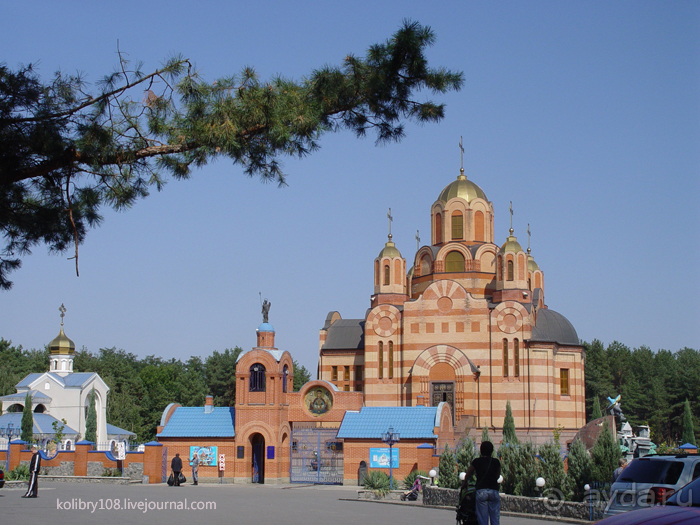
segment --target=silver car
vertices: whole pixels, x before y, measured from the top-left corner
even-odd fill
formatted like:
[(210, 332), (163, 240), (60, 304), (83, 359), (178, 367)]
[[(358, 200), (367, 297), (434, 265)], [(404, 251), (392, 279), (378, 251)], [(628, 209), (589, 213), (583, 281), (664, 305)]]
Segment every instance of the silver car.
[(677, 490), (696, 478), (700, 476), (700, 456), (680, 454), (678, 455), (652, 455), (635, 459), (622, 471), (617, 480), (611, 487), (609, 500), (605, 513), (606, 517), (633, 510), (650, 507), (663, 502)]

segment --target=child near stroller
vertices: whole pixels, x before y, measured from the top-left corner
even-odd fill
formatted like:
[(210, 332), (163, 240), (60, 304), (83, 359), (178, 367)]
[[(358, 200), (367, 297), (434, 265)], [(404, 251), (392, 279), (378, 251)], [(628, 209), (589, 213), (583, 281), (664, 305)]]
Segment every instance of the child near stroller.
[(421, 491), (421, 482), (419, 477), (416, 477), (412, 487), (409, 491), (405, 491), (400, 498), (403, 501), (413, 501), (417, 500), (419, 492)]

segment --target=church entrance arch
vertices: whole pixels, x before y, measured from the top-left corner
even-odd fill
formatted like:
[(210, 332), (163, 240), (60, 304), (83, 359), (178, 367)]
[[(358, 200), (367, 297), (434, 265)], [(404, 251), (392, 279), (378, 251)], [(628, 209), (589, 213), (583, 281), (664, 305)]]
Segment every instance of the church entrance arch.
[(311, 424), (306, 425), (298, 423), (292, 428), (290, 481), (294, 483), (343, 484), (343, 443), (337, 440), (338, 428), (317, 428)]
[(250, 437), (250, 441), (252, 448), (252, 482), (257, 483), (264, 484), (265, 460), (265, 440), (263, 435), (259, 433), (255, 433)]

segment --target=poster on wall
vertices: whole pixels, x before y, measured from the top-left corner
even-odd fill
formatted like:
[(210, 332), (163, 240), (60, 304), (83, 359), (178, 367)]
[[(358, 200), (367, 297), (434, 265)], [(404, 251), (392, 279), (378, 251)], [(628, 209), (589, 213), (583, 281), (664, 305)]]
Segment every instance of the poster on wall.
[(217, 460), (218, 456), (217, 452), (218, 448), (217, 446), (190, 446), (189, 462), (191, 466), (195, 453), (198, 457), (200, 466), (217, 466)]
[(399, 464), (399, 449), (395, 448), (391, 449), (388, 446), (383, 448), (370, 448), (370, 468), (389, 468), (389, 458), (391, 452), (391, 468), (398, 468)]

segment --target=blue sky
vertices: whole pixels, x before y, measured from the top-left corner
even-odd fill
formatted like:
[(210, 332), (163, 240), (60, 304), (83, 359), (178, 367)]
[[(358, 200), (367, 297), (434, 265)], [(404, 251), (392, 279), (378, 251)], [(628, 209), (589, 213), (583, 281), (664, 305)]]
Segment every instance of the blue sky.
[(150, 71), (175, 52), (189, 57), (209, 81), (253, 65), (264, 79), (276, 74), (297, 79), (323, 64), (337, 64), (349, 53), (362, 55), (369, 45), (387, 39), (407, 17), (434, 28), (438, 41), (428, 52), (432, 65), (465, 71), (463, 91), (438, 98), (447, 104), (446, 117), (439, 125), (409, 126), (403, 142), (376, 148), (373, 138), (358, 140), (348, 131), (323, 137), (320, 151), (303, 160), (284, 160), (289, 186), (283, 189), (245, 177), (240, 169), (223, 160), (202, 169), (188, 182), (172, 182), (123, 214), (105, 210), (105, 225), (91, 232), (80, 249), (80, 278), (66, 255), (51, 255), (40, 245), (13, 276), (14, 289), (0, 294), (0, 336), (26, 348), (41, 348), (58, 333), (60, 303), (66, 305), (65, 331), (81, 348), (118, 347), (138, 355), (183, 358), (236, 346), (252, 348), (261, 319), (259, 293), (271, 301), (270, 321), (276, 329), (276, 343), (315, 374), (319, 331), (329, 311), (338, 310), (344, 318), (363, 317), (372, 293), (372, 264), (387, 238), (387, 208), (392, 207), (394, 241), (411, 266), (417, 229), (425, 245), (429, 238), (429, 208), (442, 189), (459, 174), (459, 136), (465, 137), (465, 170), (495, 205), (496, 243), (504, 243), (509, 225), (508, 204), (513, 201), (515, 234), (526, 247), (528, 222), (532, 231), (532, 253), (545, 275), (547, 305), (572, 321), (581, 339), (673, 350), (700, 346), (699, 214), (700, 172), (700, 3), (696, 2), (304, 2), (26, 2), (0, 3), (3, 30), (0, 35), (1, 60), (11, 66), (35, 62), (46, 79), (56, 70), (82, 71), (91, 83), (114, 69), (118, 47)]

